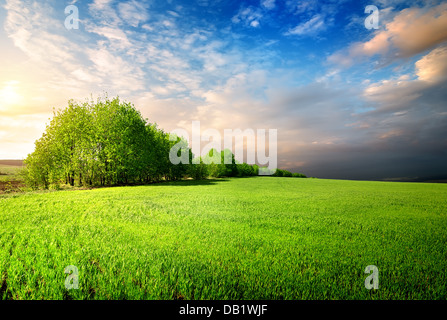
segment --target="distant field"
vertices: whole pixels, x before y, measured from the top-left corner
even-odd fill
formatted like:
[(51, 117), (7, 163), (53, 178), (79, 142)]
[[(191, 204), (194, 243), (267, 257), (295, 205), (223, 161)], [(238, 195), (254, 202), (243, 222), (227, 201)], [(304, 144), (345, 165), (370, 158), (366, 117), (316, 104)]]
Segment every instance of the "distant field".
[(6, 193), (8, 192), (21, 190), (19, 189), (25, 186), (18, 175), (19, 170), (23, 168), (23, 160), (0, 160), (0, 194)]
[(19, 167), (23, 166), (23, 160), (0, 160), (0, 166), (15, 166)]
[[(163, 183), (147, 186), (105, 188), (92, 190), (24, 193), (0, 197), (0, 297), (4, 299), (346, 299), (447, 299), (447, 184), (433, 184), (347, 181), (261, 177), (235, 179)], [(75, 265), (79, 271), (79, 290), (65, 290), (64, 267)], [(379, 268), (379, 290), (367, 290), (363, 284), (367, 275), (363, 272), (369, 264)]]
[(0, 175), (13, 175), (17, 173), (17, 171), (23, 167), (23, 160), (0, 160)]

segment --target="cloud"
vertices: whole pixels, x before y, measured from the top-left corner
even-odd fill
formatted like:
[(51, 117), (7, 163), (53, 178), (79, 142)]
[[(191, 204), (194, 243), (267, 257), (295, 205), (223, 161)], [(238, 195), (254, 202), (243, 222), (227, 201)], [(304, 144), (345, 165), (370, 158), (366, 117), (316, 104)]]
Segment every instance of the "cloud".
[(447, 45), (434, 49), (415, 63), (415, 78), (411, 75), (405, 75), (401, 76), (396, 79), (388, 79), (375, 83), (370, 84), (364, 91), (364, 97), (369, 101), (373, 101), (378, 103), (373, 113), (382, 112), (394, 112), (406, 110), (412, 107), (417, 107), (414, 103), (424, 97), (425, 100), (436, 91), (442, 95), (441, 91), (447, 81)]
[(0, 111), (2, 111), (6, 110), (12, 106), (14, 106), (23, 102), (24, 98), (18, 91), (19, 91), (19, 84), (21, 84), (17, 81), (8, 81), (0, 85), (0, 100), (1, 102), (0, 107)]
[(337, 52), (331, 55), (328, 59), (330, 62), (346, 66), (350, 66), (358, 60), (376, 55), (381, 55), (384, 63), (388, 63), (400, 58), (407, 58), (431, 49), (447, 40), (447, 3), (443, 3), (431, 8), (408, 8), (401, 11), (397, 14), (391, 22), (386, 23), (384, 30), (377, 31), (371, 40), (364, 42), (358, 42), (351, 45), (348, 49)]
[(432, 83), (437, 83), (442, 81), (446, 79), (447, 75), (447, 46), (443, 46), (435, 49), (418, 61), (417, 61), (415, 65), (416, 69), (416, 74), (420, 80)]
[(97, 70), (97, 74), (101, 76), (101, 84), (106, 88), (110, 88), (119, 89), (120, 91), (129, 93), (133, 91), (141, 90), (144, 88), (143, 81), (144, 74), (140, 68), (125, 60), (120, 56), (112, 54), (108, 49), (104, 47), (97, 49), (87, 49), (86, 53), (91, 61), (94, 63), (94, 70)]
[(261, 6), (269, 10), (274, 9), (276, 5), (275, 4), (275, 0), (261, 0)]
[[(49, 113), (53, 105), (64, 105), (69, 98), (85, 97), (94, 92), (107, 91), (111, 93), (130, 92), (143, 89), (143, 85), (141, 81), (143, 74), (139, 68), (131, 65), (133, 61), (127, 57), (129, 62), (125, 62), (120, 56), (115, 54), (115, 50), (127, 50), (130, 58), (132, 51), (131, 44), (124, 31), (118, 28), (112, 28), (101, 20), (96, 23), (86, 18), (82, 21), (88, 32), (95, 32), (106, 39), (97, 42), (91, 41), (86, 41), (85, 32), (78, 30), (71, 32), (64, 28), (59, 16), (47, 2), (26, 0), (22, 1), (8, 0), (5, 5), (6, 12), (5, 31), (7, 35), (24, 55), (21, 62), (17, 57), (15, 72), (16, 76), (21, 82), (16, 92), (26, 92), (25, 97), (21, 102), (1, 111), (7, 113), (21, 113), (25, 114), (42, 112)], [(114, 17), (114, 9), (110, 7), (111, 1), (95, 1), (89, 5), (90, 10), (103, 12)], [(51, 97), (51, 106), (48, 100), (35, 99), (39, 97)], [(18, 73), (19, 69), (28, 74), (25, 78)], [(39, 75), (37, 80), (33, 75)]]
[(2, 115), (0, 118), (0, 159), (22, 159), (34, 148), (34, 141), (40, 138), (45, 128), (45, 124), (48, 120), (48, 115), (43, 115), (33, 114), (31, 115), (18, 115), (8, 116)]
[[(362, 96), (365, 104), (372, 108), (369, 112), (353, 113), (351, 119), (358, 119), (350, 125), (354, 131), (367, 133), (367, 137), (357, 148), (372, 158), (370, 159), (360, 157), (365, 164), (369, 164), (372, 168), (386, 164), (387, 168), (382, 173), (390, 176), (407, 175), (411, 172), (414, 176), (447, 174), (444, 163), (447, 159), (447, 141), (446, 137), (447, 131), (445, 124), (447, 117), (445, 106), (447, 99), (446, 58), (446, 47), (440, 47), (433, 50), (418, 60), (415, 64), (414, 74), (407, 74), (369, 84), (364, 91)], [(352, 151), (356, 145), (351, 143), (344, 147), (346, 153), (352, 155)], [(337, 157), (337, 152), (332, 156)]]
[(236, 24), (241, 23), (242, 23), (247, 26), (254, 27), (254, 28), (259, 27), (261, 19), (263, 18), (263, 14), (261, 9), (253, 7), (241, 7), (236, 15), (232, 17), (232, 22)]
[(88, 5), (90, 15), (96, 20), (98, 24), (115, 27), (123, 23), (115, 10), (112, 6), (113, 0), (95, 0)]
[(393, 45), (398, 48), (400, 57), (408, 57), (424, 51), (433, 47), (447, 40), (447, 3), (444, 3), (428, 10), (420, 9), (406, 9), (396, 16), (393, 21), (386, 26), (388, 36)]
[(149, 16), (147, 11), (147, 7), (142, 3), (132, 0), (133, 1), (121, 2), (118, 5), (119, 12), (122, 19), (127, 23), (133, 27), (138, 27), (139, 23), (143, 23), (149, 19)]
[(295, 15), (305, 13), (309, 13), (313, 14), (318, 8), (319, 5), (317, 0), (307, 0), (299, 1), (291, 0), (287, 0), (285, 3), (286, 7), (288, 11)]
[[(289, 169), (304, 172), (309, 175), (329, 178), (380, 179), (389, 177), (432, 176), (447, 174), (445, 163), (447, 159), (447, 130), (445, 123), (447, 116), (445, 105), (447, 98), (447, 83), (446, 74), (447, 54), (445, 46), (434, 49), (419, 59), (414, 65), (414, 72), (375, 82), (365, 82), (366, 87), (363, 92), (357, 93), (355, 87), (343, 85), (332, 78), (326, 78), (317, 83), (288, 89), (270, 88), (268, 103), (274, 112), (266, 114), (278, 128), (279, 143), (278, 152)], [(357, 111), (357, 105), (364, 106), (362, 111)]]
[[(51, 109), (47, 101), (33, 99), (37, 97), (53, 96), (53, 101), (59, 99), (65, 94), (70, 94), (85, 87), (82, 81), (75, 76), (71, 77), (72, 73), (84, 69), (83, 63), (79, 58), (84, 52), (75, 41), (79, 40), (75, 34), (72, 38), (67, 37), (68, 32), (63, 26), (63, 21), (56, 19), (54, 10), (45, 2), (27, 0), (23, 1), (8, 0), (4, 7), (7, 13), (5, 20), (5, 33), (13, 44), (14, 55), (11, 59), (15, 67), (11, 70), (14, 75), (11, 74), (7, 77), (13, 77), (19, 80), (18, 92), (25, 92), (24, 97), (21, 102), (2, 111), (9, 113), (23, 114), (47, 112)], [(83, 76), (88, 77), (85, 70)], [(61, 26), (55, 29), (54, 26)]]
[(321, 14), (317, 14), (307, 21), (300, 24), (291, 29), (290, 29), (284, 34), (287, 35), (301, 35), (299, 36), (305, 35), (309, 36), (314, 35), (326, 29), (326, 23), (324, 18)]
[(101, 10), (106, 8), (115, 0), (94, 0), (92, 4), (90, 4), (90, 7), (95, 9), (97, 10)]
[(74, 61), (73, 54), (68, 49), (75, 49), (75, 45), (66, 39), (60, 34), (53, 33), (49, 31), (49, 27), (58, 23), (58, 21), (42, 14), (43, 11), (47, 10), (51, 12), (51, 8), (43, 4), (39, 4), (34, 1), (20, 1), (8, 0), (5, 5), (7, 12), (5, 23), (5, 30), (10, 38), (13, 40), (15, 46), (19, 48), (35, 61), (63, 63), (67, 64)]
[[(389, 74), (382, 80), (361, 78), (357, 85), (338, 68), (327, 70), (318, 65), (312, 65), (307, 72), (305, 63), (300, 64), (279, 50), (283, 37), (277, 39), (279, 45), (241, 43), (252, 35), (251, 30), (245, 34), (232, 32), (232, 23), (259, 29), (284, 7), (282, 3), (271, 1), (257, 1), (258, 7), (241, 5), (231, 21), (220, 20), (220, 24), (192, 15), (184, 8), (174, 7), (179, 16), (169, 11), (141, 10), (134, 21), (130, 18), (140, 2), (94, 1), (87, 5), (82, 24), (85, 28), (73, 32), (53, 27), (62, 22), (46, 1), (7, 1), (6, 34), (15, 45), (13, 79), (0, 75), (0, 95), (25, 99), (13, 106), (1, 107), (0, 150), (11, 150), (10, 155), (32, 150), (32, 143), (40, 134), (53, 106), (63, 107), (69, 98), (81, 99), (104, 91), (132, 102), (151, 121), (168, 131), (181, 127), (190, 129), (192, 120), (200, 120), (203, 128), (214, 128), (222, 132), (227, 128), (278, 129), (278, 150), (280, 167), (304, 172), (309, 175), (332, 178), (377, 178), (408, 172), (426, 173), (443, 167), (441, 160), (446, 160), (447, 112), (445, 108), (446, 95), (447, 53), (442, 43), (435, 44), (410, 68), (403, 68), (402, 74)], [(288, 14), (301, 19), (301, 24), (289, 26), (290, 36), (316, 35), (328, 28), (337, 9), (335, 2), (291, 1), (286, 3)], [(348, 60), (377, 55), (392, 57), (396, 50), (412, 51), (397, 41), (404, 31), (396, 27), (397, 31), (381, 30), (343, 56)], [(444, 17), (441, 11), (424, 20), (423, 16), (429, 14), (431, 9), (417, 9), (420, 14), (414, 19), (420, 24)], [(396, 14), (388, 23), (402, 22), (410, 13), (403, 11)], [(204, 5), (215, 6), (215, 2), (202, 1)], [(6, 74), (13, 68), (5, 65)], [(14, 149), (14, 141), (21, 146)], [(207, 12), (211, 9), (200, 7)]]
[(86, 28), (88, 32), (95, 33), (106, 38), (110, 42), (112, 46), (116, 46), (120, 49), (126, 49), (132, 47), (132, 43), (129, 40), (125, 32), (121, 29), (117, 28), (113, 28), (105, 26), (100, 27), (96, 25), (89, 23)]

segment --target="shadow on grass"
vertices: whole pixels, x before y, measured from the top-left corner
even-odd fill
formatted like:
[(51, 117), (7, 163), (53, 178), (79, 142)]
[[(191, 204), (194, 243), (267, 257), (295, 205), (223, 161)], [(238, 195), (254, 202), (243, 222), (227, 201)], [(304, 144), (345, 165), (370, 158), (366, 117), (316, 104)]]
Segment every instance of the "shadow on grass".
[(168, 185), (183, 186), (196, 186), (211, 185), (215, 185), (221, 182), (227, 182), (231, 180), (225, 178), (221, 178), (219, 179), (215, 179), (193, 180), (186, 180), (168, 181), (164, 181), (152, 183), (145, 184), (133, 185), (131, 186), (164, 186)]
[[(59, 189), (41, 189), (25, 191), (20, 193), (25, 193), (29, 192), (36, 193), (43, 193), (63, 191), (85, 191), (90, 190), (110, 188), (125, 187), (140, 187), (173, 186), (183, 186), (187, 187), (196, 186), (212, 185), (216, 185), (223, 182), (228, 182), (231, 180), (228, 178), (209, 178), (211, 179), (197, 180), (189, 180), (162, 181), (143, 183), (138, 183), (118, 184), (114, 185), (94, 186), (74, 186), (74, 187), (66, 185), (61, 186)], [(254, 178), (256, 177), (232, 177), (233, 179)], [(1, 192), (0, 188), (0, 198), (7, 196), (8, 194)], [(17, 192), (12, 192), (8, 195), (16, 194), (20, 194)]]
[(148, 186), (146, 187), (167, 186), (196, 186), (211, 185), (215, 185), (221, 182), (227, 182), (230, 180), (226, 178), (211, 178), (213, 179), (195, 180), (182, 180), (166, 181), (162, 181), (143, 183), (134, 183), (122, 184), (98, 186), (74, 187), (62, 188), (62, 190), (87, 190), (108, 188), (127, 187), (141, 187)]

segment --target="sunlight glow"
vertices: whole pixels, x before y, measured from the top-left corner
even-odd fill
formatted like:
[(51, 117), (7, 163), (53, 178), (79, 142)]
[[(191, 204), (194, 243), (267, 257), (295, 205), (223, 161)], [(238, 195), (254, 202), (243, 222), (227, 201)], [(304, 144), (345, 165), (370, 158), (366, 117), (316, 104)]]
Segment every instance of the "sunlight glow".
[(23, 100), (23, 96), (21, 96), (18, 92), (17, 86), (18, 82), (16, 81), (8, 81), (10, 82), (6, 82), (6, 84), (0, 91), (0, 109), (5, 109), (8, 107), (14, 106), (18, 104)]

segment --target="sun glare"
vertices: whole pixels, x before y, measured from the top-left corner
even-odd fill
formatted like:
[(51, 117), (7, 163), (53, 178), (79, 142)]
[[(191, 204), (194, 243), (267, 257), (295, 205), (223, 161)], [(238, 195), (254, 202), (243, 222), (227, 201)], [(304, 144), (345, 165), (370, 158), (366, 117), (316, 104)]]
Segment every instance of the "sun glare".
[(15, 82), (10, 82), (5, 85), (0, 91), (0, 108), (5, 108), (7, 107), (16, 105), (20, 103), (23, 97), (18, 93), (17, 86), (17, 82), (13, 81)]

